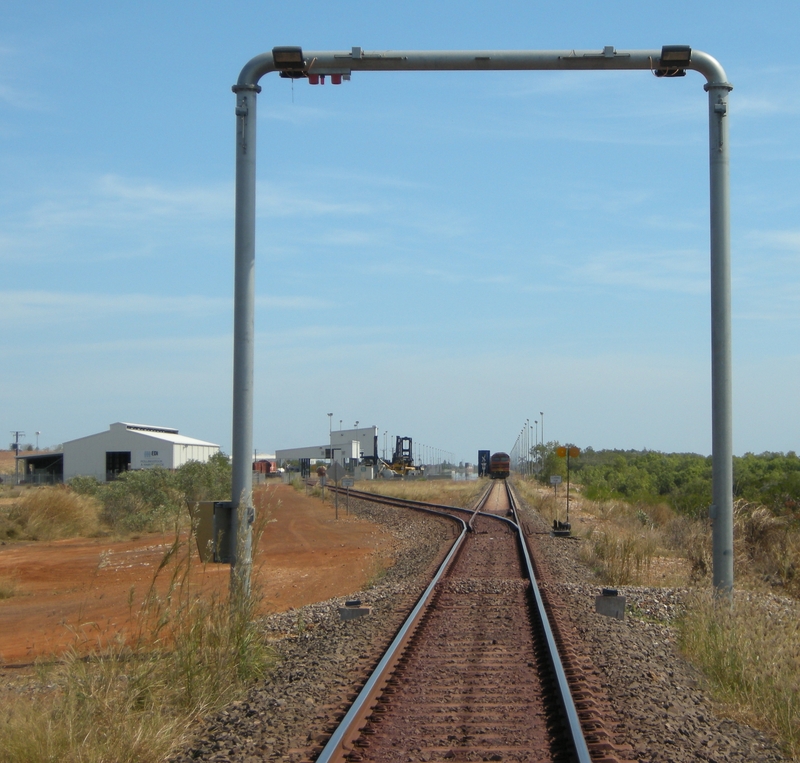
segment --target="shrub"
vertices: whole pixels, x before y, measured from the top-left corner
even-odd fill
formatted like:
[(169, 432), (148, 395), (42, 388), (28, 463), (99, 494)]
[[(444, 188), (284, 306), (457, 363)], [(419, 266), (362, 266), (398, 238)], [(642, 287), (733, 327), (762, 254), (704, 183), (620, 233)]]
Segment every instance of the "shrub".
[(102, 519), (113, 529), (125, 532), (138, 532), (169, 529), (182, 519), (181, 512), (182, 503), (180, 495), (173, 485), (173, 474), (162, 468), (156, 467), (151, 469), (123, 472), (117, 479), (102, 486), (98, 492), (98, 496), (103, 504)]
[(16, 582), (13, 578), (0, 578), (0, 600), (12, 598), (18, 594), (18, 588)]
[(69, 480), (68, 485), (73, 491), (82, 495), (96, 495), (102, 485), (94, 476), (77, 476)]
[[(231, 486), (231, 468), (229, 460), (222, 454), (215, 454), (207, 463), (192, 461), (187, 463), (174, 472), (158, 467), (144, 470), (123, 472), (116, 480), (96, 487), (96, 494), (103, 504), (102, 519), (113, 529), (120, 532), (144, 532), (157, 530), (164, 531), (188, 522), (187, 505), (200, 500), (230, 500)], [(81, 478), (78, 489), (93, 490), (91, 478)]]
[(189, 462), (180, 467), (175, 474), (175, 486), (182, 494), (183, 500), (188, 503), (204, 500), (231, 500), (231, 492), (232, 472), (230, 460), (223, 453), (216, 453), (205, 463), (194, 461)]
[(734, 503), (734, 539), (736, 570), (736, 576), (755, 576), (774, 585), (786, 586), (789, 591), (796, 594), (800, 589), (800, 571), (797, 566), (800, 562), (800, 536), (787, 517), (776, 517), (766, 506), (757, 506), (741, 500)]

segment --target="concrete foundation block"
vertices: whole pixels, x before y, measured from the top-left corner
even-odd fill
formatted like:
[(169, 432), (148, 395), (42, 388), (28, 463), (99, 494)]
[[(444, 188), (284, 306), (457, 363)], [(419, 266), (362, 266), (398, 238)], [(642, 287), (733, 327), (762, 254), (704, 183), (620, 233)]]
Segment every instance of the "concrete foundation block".
[(360, 606), (358, 607), (339, 607), (340, 620), (345, 621), (359, 618), (371, 614), (371, 607), (366, 607)]
[(624, 621), (626, 601), (626, 597), (617, 595), (613, 596), (603, 595), (595, 597), (595, 611), (600, 614)]

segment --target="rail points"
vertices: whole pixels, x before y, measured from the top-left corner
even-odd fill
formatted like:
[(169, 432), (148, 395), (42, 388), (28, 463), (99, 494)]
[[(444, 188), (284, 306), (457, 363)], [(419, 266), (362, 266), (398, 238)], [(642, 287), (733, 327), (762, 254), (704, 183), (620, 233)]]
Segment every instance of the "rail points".
[(618, 752), (583, 678), (579, 662), (550, 616), (553, 607), (537, 583), (536, 567), (517, 512), (517, 500), (507, 479), (490, 484), (473, 509), (423, 503), (350, 490), (351, 497), (444, 516), (457, 525), (459, 532), (435, 575), (356, 698), (316, 758), (317, 763), (406, 763), (411, 752), (426, 761), (578, 761), (582, 763), (619, 761)]

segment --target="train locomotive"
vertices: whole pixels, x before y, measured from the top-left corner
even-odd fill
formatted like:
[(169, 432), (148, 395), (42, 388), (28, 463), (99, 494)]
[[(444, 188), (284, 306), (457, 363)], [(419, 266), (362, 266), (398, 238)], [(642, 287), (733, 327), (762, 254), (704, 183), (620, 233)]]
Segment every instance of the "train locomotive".
[(491, 455), (489, 465), (489, 475), (491, 479), (504, 479), (508, 477), (510, 472), (510, 458), (508, 454), (503, 452), (499, 452)]

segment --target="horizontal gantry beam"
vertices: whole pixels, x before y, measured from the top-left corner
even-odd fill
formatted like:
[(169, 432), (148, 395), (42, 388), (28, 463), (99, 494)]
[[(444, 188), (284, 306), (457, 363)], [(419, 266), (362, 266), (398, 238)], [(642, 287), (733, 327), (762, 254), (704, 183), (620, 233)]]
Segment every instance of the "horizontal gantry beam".
[(525, 51), (499, 51), (493, 50), (471, 51), (366, 51), (359, 47), (346, 51), (304, 51), (299, 47), (277, 47), (250, 60), (242, 70), (236, 87), (254, 87), (265, 74), (277, 71), (283, 76), (297, 78), (313, 75), (349, 75), (355, 72), (378, 71), (480, 71), (569, 70), (650, 70), (660, 76), (681, 76), (688, 68), (702, 73), (709, 82), (726, 82), (725, 72), (717, 61), (701, 51), (694, 51), (688, 46), (675, 45), (651, 50), (616, 50), (612, 45), (599, 50)]

